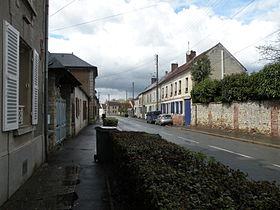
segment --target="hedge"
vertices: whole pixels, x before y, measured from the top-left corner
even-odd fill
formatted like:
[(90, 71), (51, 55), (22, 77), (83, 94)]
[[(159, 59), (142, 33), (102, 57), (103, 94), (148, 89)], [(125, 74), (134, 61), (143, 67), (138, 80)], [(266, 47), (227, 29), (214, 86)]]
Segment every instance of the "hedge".
[(118, 124), (118, 119), (117, 119), (113, 117), (105, 117), (107, 118), (103, 118), (103, 126), (117, 126)]
[(128, 209), (280, 209), (280, 188), (274, 183), (263, 181), (254, 181), (248, 180), (246, 175), (238, 170), (234, 170), (199, 153), (192, 152), (172, 143), (163, 140), (160, 136), (137, 132), (112, 132), (114, 165), (116, 173), (113, 174), (118, 178), (119, 187), (125, 195), (126, 201), (129, 205)]
[(193, 102), (198, 103), (221, 102), (225, 102), (230, 103), (234, 101), (238, 101), (243, 102), (251, 100), (280, 100), (280, 62), (275, 64), (267, 65), (260, 71), (256, 73), (249, 75), (245, 73), (229, 75), (223, 79), (218, 81), (216, 80), (207, 79), (199, 83), (195, 86), (191, 92)]

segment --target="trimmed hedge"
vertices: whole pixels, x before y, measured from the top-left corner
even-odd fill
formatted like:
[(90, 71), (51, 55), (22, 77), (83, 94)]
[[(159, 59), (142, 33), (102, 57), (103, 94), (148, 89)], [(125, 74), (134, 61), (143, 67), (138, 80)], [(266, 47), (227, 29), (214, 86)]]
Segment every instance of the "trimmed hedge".
[(115, 128), (118, 124), (118, 119), (117, 119), (113, 117), (107, 117), (103, 119), (103, 126), (115, 126)]
[(229, 75), (223, 79), (218, 81), (216, 80), (207, 79), (199, 83), (192, 89), (191, 94), (193, 102), (196, 103), (223, 102), (230, 103), (234, 101), (238, 101), (243, 102), (251, 100), (280, 100), (280, 63), (275, 64), (267, 65), (260, 71), (256, 73), (249, 75), (245, 73)]
[(159, 135), (153, 135), (145, 133), (135, 132), (112, 132), (114, 166), (117, 172), (115, 174), (121, 184), (118, 187), (123, 189), (122, 193), (126, 194), (130, 209), (280, 209), (280, 188), (274, 183), (249, 181), (244, 173), (232, 169), (212, 159), (207, 158), (202, 154), (189, 151), (179, 146), (162, 139)]

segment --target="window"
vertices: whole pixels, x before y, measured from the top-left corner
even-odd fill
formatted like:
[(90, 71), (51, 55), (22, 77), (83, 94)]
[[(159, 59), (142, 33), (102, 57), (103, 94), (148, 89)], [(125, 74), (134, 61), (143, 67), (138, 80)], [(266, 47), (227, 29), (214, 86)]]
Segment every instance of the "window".
[(39, 56), (36, 50), (32, 50), (20, 37), (19, 32), (12, 26), (8, 22), (4, 21), (3, 28), (3, 76), (3, 97), (7, 100), (3, 100), (3, 131), (15, 130), (22, 126), (29, 126), (38, 124), (38, 93), (39, 89), (38, 82)]
[(172, 97), (173, 91), (173, 84), (171, 84), (170, 93), (170, 97)]
[(164, 89), (163, 87), (161, 91), (163, 92), (161, 92), (162, 98), (163, 100), (164, 96)]
[(177, 93), (177, 82), (175, 82), (174, 90), (174, 94), (176, 97)]
[(20, 42), (19, 63), (19, 111), (21, 119), (19, 120), (19, 124), (22, 126), (30, 125), (31, 123), (31, 118), (30, 120), (31, 112), (31, 82), (31, 52), (32, 52), (30, 47), (21, 39), (20, 38)]
[(179, 80), (179, 84), (178, 93), (180, 96), (181, 92), (181, 80)]
[(76, 96), (76, 118), (80, 117), (79, 116), (79, 100)]
[(166, 91), (165, 96), (167, 99), (168, 95), (168, 86), (166, 86)]
[(183, 114), (183, 104), (181, 100), (179, 103), (179, 108), (180, 112), (178, 113)]
[(188, 93), (188, 76), (185, 81), (186, 81), (185, 88), (185, 93)]
[(174, 114), (174, 102), (171, 102), (171, 114)]
[(83, 120), (86, 120), (87, 118), (87, 101), (83, 101)]

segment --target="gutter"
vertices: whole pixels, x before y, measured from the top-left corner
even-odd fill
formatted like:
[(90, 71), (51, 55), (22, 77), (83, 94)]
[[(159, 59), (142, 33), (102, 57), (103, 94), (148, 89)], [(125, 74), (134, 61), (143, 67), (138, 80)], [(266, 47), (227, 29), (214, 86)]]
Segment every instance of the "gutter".
[(48, 160), (48, 24), (49, 6), (49, 0), (45, 0), (45, 38), (44, 36), (45, 44), (45, 60), (44, 67), (45, 71), (44, 72), (44, 94), (45, 92), (44, 99), (44, 139), (45, 153), (45, 157), (46, 163)]

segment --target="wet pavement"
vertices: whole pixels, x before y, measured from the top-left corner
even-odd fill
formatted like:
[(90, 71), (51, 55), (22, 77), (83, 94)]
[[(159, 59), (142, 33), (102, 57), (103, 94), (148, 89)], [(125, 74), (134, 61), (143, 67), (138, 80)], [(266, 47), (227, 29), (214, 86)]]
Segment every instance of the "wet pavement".
[(64, 209), (87, 210), (91, 209), (105, 210), (110, 209), (110, 197), (108, 193), (107, 169), (103, 166), (94, 162), (93, 156), (95, 152), (95, 146), (96, 138), (94, 125), (90, 125), (79, 133), (79, 135), (69, 140), (65, 140), (58, 150), (50, 155), (48, 163), (43, 164), (34, 174), (0, 209), (1, 210), (49, 210)]

